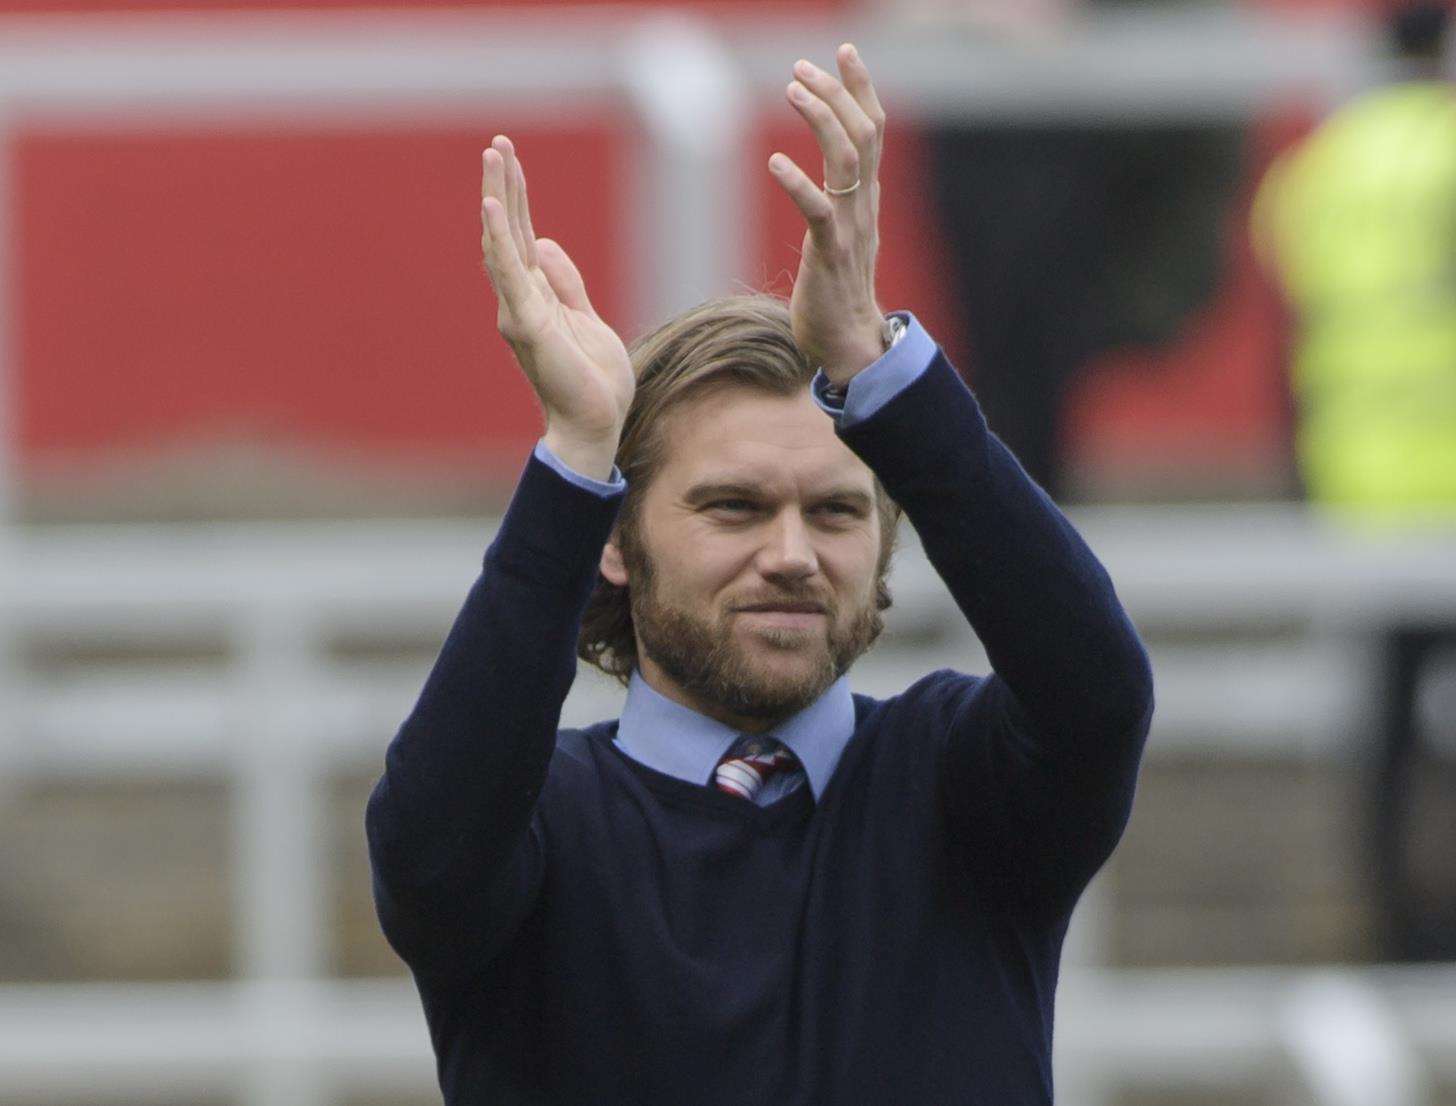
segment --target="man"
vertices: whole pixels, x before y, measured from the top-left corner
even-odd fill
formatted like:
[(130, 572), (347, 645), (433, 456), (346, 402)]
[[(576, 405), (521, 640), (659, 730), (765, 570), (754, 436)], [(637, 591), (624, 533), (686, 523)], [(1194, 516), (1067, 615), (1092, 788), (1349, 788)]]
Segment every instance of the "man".
[[(1126, 820), (1152, 704), (1148, 662), (1105, 574), (1064, 518), (988, 432), (971, 395), (913, 317), (888, 328), (873, 295), (883, 115), (863, 61), (844, 44), (836, 77), (800, 61), (787, 91), (824, 151), (824, 188), (778, 153), (768, 167), (807, 220), (802, 263), (788, 309), (766, 296), (707, 303), (627, 348), (593, 312), (578, 273), (558, 244), (533, 236), (522, 168), (504, 136), (484, 153), (484, 248), (505, 335), (543, 404), (547, 425), (473, 587), (369, 803), (368, 828), (382, 926), (417, 978), (448, 1103), (1050, 1103), (1052, 1008), (1060, 946), (1075, 899), (1114, 845)], [(901, 504), (997, 668), (987, 679), (939, 671), (885, 702), (851, 694), (844, 674), (877, 634), (896, 507)], [(630, 682), (621, 720), (556, 732), (577, 651)]]
[[(1422, 0), (1393, 7), (1387, 25), (1390, 80), (1353, 99), (1274, 164), (1259, 189), (1254, 210), (1255, 246), (1288, 298), (1294, 319), (1290, 380), (1298, 414), (1296, 441), (1300, 475), (1312, 503), (1338, 521), (1365, 529), (1451, 528), (1456, 521), (1456, 136), (1456, 96), (1447, 69), (1450, 10), (1447, 3)], [(1450, 787), (1441, 774), (1444, 758), (1422, 734), (1417, 705), (1421, 683), (1441, 653), (1456, 645), (1456, 625), (1438, 613), (1395, 610), (1380, 631), (1375, 747), (1367, 782), (1371, 832), (1369, 888), (1378, 910), (1380, 955), (1415, 962), (1456, 958), (1456, 865), (1442, 843), (1454, 813)]]
[(1254, 246), (1287, 297), (1295, 317), (1291, 382), (1298, 409), (1297, 448), (1300, 472), (1311, 499), (1330, 513), (1362, 525), (1456, 518), (1456, 275), (1456, 92), (1445, 72), (1448, 6), (1424, 1), (1397, 6), (1388, 25), (1393, 79), (1351, 100), (1272, 166), (1256, 196), (1253, 214)]

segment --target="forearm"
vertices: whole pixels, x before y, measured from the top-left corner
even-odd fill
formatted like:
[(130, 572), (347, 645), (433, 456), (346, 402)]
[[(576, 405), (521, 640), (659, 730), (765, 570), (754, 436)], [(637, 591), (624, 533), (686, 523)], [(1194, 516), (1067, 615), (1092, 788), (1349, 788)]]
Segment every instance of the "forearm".
[(552, 754), (561, 706), (574, 678), (576, 640), (582, 610), (596, 578), (597, 563), (621, 499), (577, 488), (533, 456), (485, 559), (484, 571), (472, 587), (415, 706), (388, 749), (385, 772), (369, 805), (368, 828), (375, 873), (388, 884), (421, 885), (462, 870), (486, 879), (523, 839)]
[(1044, 740), (1075, 739), (1092, 731), (1124, 732), (1136, 729), (1150, 709), (1151, 681), (1145, 653), (1105, 571), (1065, 517), (1025, 474), (1002, 444), (989, 433), (977, 403), (938, 350), (927, 371), (868, 418), (841, 432), (846, 442), (872, 467), (915, 526), (930, 559), (987, 650), (996, 672), (1010, 688)]

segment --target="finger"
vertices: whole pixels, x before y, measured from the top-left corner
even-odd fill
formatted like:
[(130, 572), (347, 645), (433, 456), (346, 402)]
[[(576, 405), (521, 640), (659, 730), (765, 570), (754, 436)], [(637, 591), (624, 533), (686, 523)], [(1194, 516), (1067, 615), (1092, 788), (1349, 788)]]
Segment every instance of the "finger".
[(837, 60), (844, 85), (876, 129), (878, 137), (877, 151), (882, 150), (886, 116), (870, 77), (868, 69), (853, 43), (843, 43), (837, 53)]
[(871, 179), (878, 160), (879, 131), (856, 99), (838, 79), (802, 58), (795, 66), (795, 75), (814, 95), (827, 104), (856, 149), (861, 177)]
[(848, 134), (829, 105), (796, 79), (787, 86), (788, 99), (809, 124), (815, 135), (824, 157), (824, 182), (832, 188), (849, 188), (859, 179), (860, 165), (858, 153)]
[(516, 161), (517, 179), (517, 191), (520, 201), (520, 225), (525, 246), (525, 263), (530, 270), (539, 266), (539, 258), (536, 239), (531, 220), (525, 175), (522, 163), (518, 157)]
[(574, 262), (558, 243), (548, 238), (538, 239), (540, 265), (552, 290), (560, 301), (568, 307), (591, 314), (595, 318), (596, 313), (587, 295), (582, 277)]
[(492, 266), (494, 247), (485, 213), (485, 200), (493, 199), (504, 205), (506, 198), (503, 171), (503, 160), (497, 151), (491, 148), (482, 152), (482, 184), (481, 188), (482, 206), (482, 252), (485, 266), (494, 286), (495, 276)]
[(506, 333), (506, 326), (501, 328), (508, 338), (523, 336), (530, 332), (540, 304), (540, 296), (517, 251), (505, 204), (497, 196), (488, 196), (482, 203), (482, 216), (487, 244), (485, 253), (486, 264), (496, 291), (511, 320), (521, 328), (520, 333)]
[(497, 135), (492, 143), (492, 147), (499, 152), (504, 160), (503, 172), (507, 215), (517, 251), (524, 264), (528, 264), (529, 253), (522, 226), (521, 216), (522, 198), (520, 194), (520, 176), (513, 143), (505, 135)]
[(775, 153), (769, 160), (769, 168), (775, 179), (789, 196), (802, 213), (816, 241), (825, 246), (832, 244), (835, 229), (835, 211), (830, 198), (792, 159), (781, 153)]

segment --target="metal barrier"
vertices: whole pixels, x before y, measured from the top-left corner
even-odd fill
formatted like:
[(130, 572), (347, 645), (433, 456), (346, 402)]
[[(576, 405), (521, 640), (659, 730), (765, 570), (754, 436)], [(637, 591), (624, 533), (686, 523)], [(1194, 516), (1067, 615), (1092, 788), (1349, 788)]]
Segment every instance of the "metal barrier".
[[(75, 995), (113, 996), (88, 1014), (88, 1022), (147, 1053), (190, 1002), (202, 1002), (187, 1039), (200, 1042), (181, 1068), (224, 1075), (259, 1061), (262, 1082), (239, 1089), (249, 1103), (326, 1101), (338, 1079), (369, 1071), (379, 1058), (414, 1054), (385, 1046), (352, 1066), (350, 995), (394, 994), (387, 987), (326, 981), (325, 836), (319, 823), (323, 786), (334, 773), (377, 770), (387, 740), (414, 700), (428, 663), (418, 644), (439, 641), (477, 570), (491, 530), (487, 524), (316, 524), (56, 527), (11, 532), (13, 569), (0, 589), (0, 609), (19, 640), (105, 646), (116, 661), (28, 674), (15, 690), (10, 719), (19, 739), (6, 750), (4, 779), (207, 776), (231, 781), (237, 866), (236, 984), (82, 990), (0, 989), (0, 1020), (32, 1028), (0, 1047), (0, 1097), (23, 1076), (61, 1095), (71, 1082), (46, 1083), (45, 1065), (22, 1047)], [(1298, 508), (1108, 508), (1075, 515), (1152, 644), (1160, 698), (1150, 756), (1182, 747), (1276, 750), (1281, 756), (1339, 756), (1349, 753), (1362, 692), (1363, 635), (1401, 608), (1456, 613), (1456, 533), (1374, 537), (1343, 533)], [(1203, 1049), (1222, 1056), (1250, 1034), (1214, 1011), (1240, 1011), (1244, 998), (1207, 1008), (1182, 982), (1216, 996), (1224, 973), (1097, 974), (1095, 936), (1073, 936), (1085, 996), (1120, 995), (1138, 979), (1137, 1001), (1111, 1016), (1096, 996), (1062, 1003), (1060, 1065), (1086, 1102), (1105, 1101), (1087, 1089), (1147, 1068), (1171, 1079), (1179, 1050), (1136, 1039), (1128, 1027), (1148, 1019), (1165, 1039), (1207, 1024)], [(1233, 973), (1229, 988), (1268, 988), (1264, 1002), (1285, 1012), (1263, 1048), (1313, 1085), (1350, 1085), (1352, 1049), (1321, 1048), (1320, 1018), (1369, 1045), (1376, 1067), (1455, 1050), (1456, 989), (1447, 990), (1445, 1018), (1416, 1026), (1382, 1017), (1384, 991), (1368, 992), (1362, 975), (1345, 976), (1344, 1004), (1300, 999), (1303, 973)], [(890, 695), (935, 666), (981, 670), (985, 659), (909, 534), (892, 577), (897, 596), (883, 643), (855, 669), (858, 689)], [(568, 724), (615, 715), (621, 692), (598, 676), (584, 675), (566, 702)], [(1246, 661), (1247, 646), (1171, 641), (1175, 629), (1251, 634), (1271, 625), (1293, 629)], [(273, 1056), (274, 1036), (225, 1032), (241, 1016), (282, 1028), (305, 1015), (321, 1017), (313, 1036), (276, 1031), (287, 1055)], [(187, 644), (222, 653), (220, 664), (125, 659)], [(80, 1061), (83, 1035), (64, 1034), (36, 1053)], [(377, 1000), (361, 999), (359, 1049), (376, 1040)], [(1230, 668), (1264, 670), (1263, 689), (1241, 670), (1239, 696), (1227, 696)], [(420, 1026), (415, 1000), (400, 992), (399, 1026)], [(130, 1050), (113, 1043), (99, 1055), (125, 1068)], [(1434, 1052), (1407, 1043), (1435, 1027)], [(313, 1098), (279, 1090), (296, 1078)], [(1439, 1009), (1440, 987), (1421, 999)]]
[[(1328, 1070), (1346, 1076), (1333, 1093), (1311, 1099), (1331, 1105), (1420, 1106), (1429, 1079), (1456, 1080), (1456, 969), (1447, 966), (1296, 971), (1275, 968), (1254, 970), (1072, 971), (1065, 973), (1058, 993), (1058, 1103), (1081, 1106), (1126, 1090), (1222, 1093), (1225, 1101), (1251, 1088), (1285, 1085), (1304, 1102), (1324, 1087)], [(432, 1057), (414, 989), (404, 980), (0, 987), (0, 1098), (28, 1103), (160, 1099), (171, 1101), (226, 1098), (279, 1104), (338, 1100), (347, 1095), (428, 1100), (435, 1094)], [(1335, 1053), (1311, 1075), (1306, 1051)], [(1349, 1088), (1375, 1092), (1351, 1098)]]

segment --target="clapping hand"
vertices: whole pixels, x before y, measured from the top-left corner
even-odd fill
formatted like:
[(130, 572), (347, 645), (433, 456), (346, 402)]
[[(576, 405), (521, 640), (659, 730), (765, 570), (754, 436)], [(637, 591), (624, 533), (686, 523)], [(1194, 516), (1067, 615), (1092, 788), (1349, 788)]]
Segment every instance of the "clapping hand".
[(788, 99), (812, 128), (824, 156), (823, 188), (782, 152), (769, 159), (770, 172), (801, 211), (808, 225), (791, 299), (791, 320), (796, 343), (811, 363), (821, 366), (833, 384), (842, 385), (883, 353), (883, 316), (875, 298), (875, 263), (878, 246), (879, 166), (883, 143), (885, 117), (865, 65), (852, 44), (845, 43), (837, 51), (840, 80), (801, 59), (794, 67), (795, 80), (787, 86)]
[(636, 384), (626, 346), (590, 305), (579, 270), (558, 243), (533, 235), (524, 171), (509, 138), (498, 135), (483, 153), (482, 246), (485, 267), (498, 299), (498, 326), (540, 401), (546, 418), (546, 443), (571, 469), (604, 480), (610, 473), (620, 433)]

